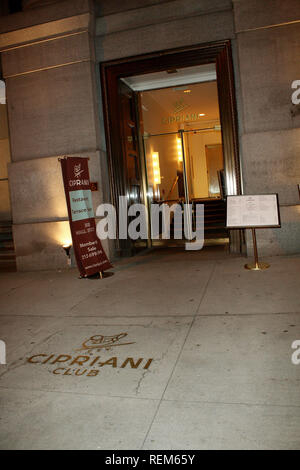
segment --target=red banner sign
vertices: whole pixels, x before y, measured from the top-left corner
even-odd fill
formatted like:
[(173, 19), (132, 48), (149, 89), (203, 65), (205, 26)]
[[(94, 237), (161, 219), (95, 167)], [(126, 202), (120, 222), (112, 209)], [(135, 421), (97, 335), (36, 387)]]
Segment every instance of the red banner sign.
[(86, 277), (106, 270), (112, 267), (103, 249), (101, 242), (97, 236), (96, 231), (96, 227), (92, 203), (91, 186), (89, 177), (88, 162), (88, 158), (70, 157), (60, 158), (65, 191), (74, 252), (79, 271), (82, 277)]

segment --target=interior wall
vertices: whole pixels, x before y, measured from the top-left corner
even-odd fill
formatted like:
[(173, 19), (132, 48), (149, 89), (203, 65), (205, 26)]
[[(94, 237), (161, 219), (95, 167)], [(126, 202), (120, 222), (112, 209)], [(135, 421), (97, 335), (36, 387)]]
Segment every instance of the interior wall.
[(221, 144), (222, 140), (221, 131), (210, 131), (206, 132), (202, 132), (195, 134), (187, 134), (187, 140), (188, 148), (193, 167), (192, 177), (193, 197), (196, 198), (207, 198), (209, 195), (208, 181), (207, 174), (207, 166), (205, 146), (215, 144)]

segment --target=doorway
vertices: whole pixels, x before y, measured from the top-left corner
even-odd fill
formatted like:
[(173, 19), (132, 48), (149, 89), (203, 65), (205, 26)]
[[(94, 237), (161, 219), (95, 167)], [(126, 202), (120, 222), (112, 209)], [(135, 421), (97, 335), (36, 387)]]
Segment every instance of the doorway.
[[(167, 204), (171, 207), (175, 204), (190, 204), (192, 208), (192, 218), (186, 222), (191, 224), (190, 233), (195, 227), (195, 214), (198, 203), (204, 205), (204, 226), (205, 244), (229, 244), (229, 238), (225, 226), (225, 195), (222, 189), (221, 177), (224, 173), (223, 149), (215, 65), (210, 63), (209, 67), (205, 66), (197, 68), (197, 83), (182, 85), (182, 82), (191, 81), (191, 71), (194, 75), (194, 68), (186, 69), (177, 80), (177, 86), (154, 89), (138, 92), (141, 112), (140, 126), (142, 134), (146, 173), (147, 199), (149, 204)], [(147, 86), (140, 77), (131, 77), (130, 82), (134, 88), (156, 86), (157, 73), (153, 82), (149, 73)], [(170, 237), (170, 241), (158, 241), (152, 238), (151, 242), (152, 246), (163, 245), (174, 246), (181, 244)], [(164, 83), (162, 74), (160, 85)], [(167, 86), (169, 80), (164, 80)]]
[[(212, 45), (156, 54), (110, 62), (101, 65), (106, 131), (108, 146), (112, 200), (118, 208), (118, 196), (127, 195), (129, 202), (158, 203), (178, 203), (205, 204), (206, 226), (205, 239), (216, 237), (215, 231), (223, 228), (223, 235), (230, 243), (230, 250), (238, 253), (241, 249), (241, 238), (239, 233), (225, 233), (225, 195), (240, 193), (240, 180), (232, 67), (229, 41)], [(120, 255), (134, 254), (139, 247), (150, 247), (154, 242), (148, 234), (148, 240), (133, 242), (126, 240), (117, 241)]]

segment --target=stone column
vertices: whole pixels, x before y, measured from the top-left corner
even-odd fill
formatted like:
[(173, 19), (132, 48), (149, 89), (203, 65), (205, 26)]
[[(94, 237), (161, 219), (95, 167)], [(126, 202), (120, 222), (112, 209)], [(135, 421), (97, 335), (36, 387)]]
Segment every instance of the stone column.
[[(9, 167), (9, 180), (12, 206), (13, 228), (18, 270), (48, 269), (66, 267), (66, 257), (61, 245), (70, 238), (69, 226), (63, 185), (58, 157), (65, 155), (88, 156), (92, 181), (98, 182), (99, 191), (93, 193), (94, 208), (102, 201), (98, 122), (97, 95), (95, 81), (94, 39), (94, 14), (92, 4), (89, 0), (69, 0), (35, 8), (0, 19), (0, 47), (3, 75), (7, 88), (7, 98), (12, 162)], [(28, 7), (35, 2), (26, 2)]]
[[(244, 184), (245, 194), (279, 193), (279, 197), (282, 229), (256, 230), (260, 255), (300, 253), (300, 204), (297, 186), (300, 181), (300, 107), (292, 104), (291, 97), (293, 91), (291, 85), (294, 80), (300, 80), (300, 64), (299, 60), (300, 48), (300, 13), (298, 0), (264, 0), (234, 0), (235, 23), (237, 38), (241, 87), (243, 118), (243, 128), (241, 140)], [(248, 252), (252, 251), (251, 233), (248, 239)]]

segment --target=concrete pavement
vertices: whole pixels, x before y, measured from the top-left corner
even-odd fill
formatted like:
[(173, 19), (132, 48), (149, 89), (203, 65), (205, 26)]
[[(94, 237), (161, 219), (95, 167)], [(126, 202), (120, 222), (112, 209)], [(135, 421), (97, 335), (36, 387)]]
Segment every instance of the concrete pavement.
[(178, 250), (160, 250), (117, 263), (114, 269), (114, 276), (98, 280), (78, 279), (77, 269), (53, 272), (0, 273), (0, 339), (5, 341), (7, 348), (7, 365), (0, 365), (0, 449), (291, 449), (300, 449), (300, 366), (292, 363), (292, 342), (300, 338), (300, 256), (267, 258), (271, 265), (268, 271), (254, 272), (244, 270), (245, 258), (230, 255), (221, 249), (208, 248), (199, 252), (186, 252)]

